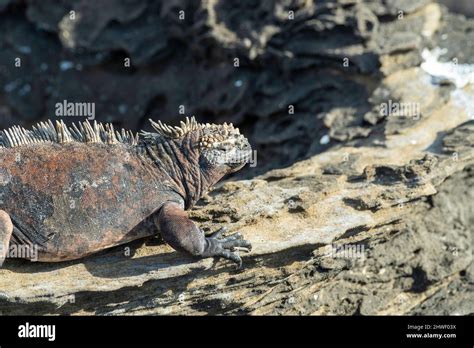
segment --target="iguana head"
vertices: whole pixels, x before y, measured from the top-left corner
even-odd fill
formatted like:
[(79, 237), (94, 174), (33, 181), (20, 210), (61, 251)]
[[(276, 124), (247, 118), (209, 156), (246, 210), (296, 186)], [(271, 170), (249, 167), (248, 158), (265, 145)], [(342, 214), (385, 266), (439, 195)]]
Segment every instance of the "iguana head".
[(186, 122), (181, 121), (181, 126), (168, 126), (159, 121), (157, 123), (151, 120), (152, 125), (157, 132), (166, 137), (180, 142), (190, 149), (194, 150), (188, 152), (197, 152), (200, 156), (199, 163), (207, 169), (217, 168), (227, 173), (231, 173), (240, 169), (250, 160), (251, 152), (251, 147), (247, 139), (240, 133), (239, 129), (230, 124), (225, 123), (221, 125), (213, 124), (201, 124), (196, 121), (194, 117), (190, 118), (186, 117)]
[(225, 175), (238, 171), (251, 159), (251, 147), (247, 139), (231, 124), (200, 124), (193, 118), (188, 118), (178, 126), (171, 126), (164, 124), (160, 121), (156, 122), (149, 120), (160, 136), (157, 141), (167, 143), (161, 147), (173, 149), (173, 156), (180, 161), (180, 166), (185, 178), (183, 185), (187, 187), (187, 193), (191, 192), (195, 196), (199, 196), (211, 186), (213, 185)]
[(229, 124), (224, 123), (223, 125), (207, 124), (201, 126), (201, 135), (199, 141), (199, 150), (201, 154), (201, 164), (210, 167), (222, 167), (224, 171), (231, 173), (239, 170), (250, 160), (251, 152), (251, 148), (247, 139), (241, 134), (238, 128), (234, 128), (233, 124)]

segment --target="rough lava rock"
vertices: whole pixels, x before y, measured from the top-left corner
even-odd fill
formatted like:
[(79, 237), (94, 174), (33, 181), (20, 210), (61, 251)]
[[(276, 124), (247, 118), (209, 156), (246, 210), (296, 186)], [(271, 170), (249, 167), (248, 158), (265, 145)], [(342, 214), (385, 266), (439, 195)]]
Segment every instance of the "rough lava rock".
[[(162, 115), (165, 122), (176, 118), (179, 104), (205, 121), (233, 121), (249, 134), (258, 150), (258, 170), (247, 169), (246, 180), (226, 181), (204, 198), (189, 214), (207, 232), (226, 225), (231, 232), (240, 231), (254, 246), (252, 253), (243, 255), (245, 269), (237, 272), (229, 262), (206, 259), (197, 262), (173, 251), (157, 238), (117, 247), (76, 262), (43, 264), (8, 259), (0, 273), (0, 311), (4, 314), (97, 314), (101, 315), (188, 314), (340, 314), (344, 315), (453, 314), (474, 314), (472, 247), (473, 243), (474, 127), (469, 101), (474, 98), (474, 85), (457, 88), (450, 82), (438, 83), (420, 67), (422, 49), (449, 48), (443, 59), (472, 56), (469, 45), (453, 45), (472, 33), (472, 21), (452, 14), (431, 1), (281, 1), (247, 2), (231, 8), (226, 1), (104, 2), (105, 14), (86, 6), (87, 1), (61, 2), (64, 11), (48, 11), (48, 1), (11, 1), (0, 3), (0, 82), (4, 87), (0, 100), (3, 127), (18, 117), (28, 123), (48, 115), (57, 99), (97, 100), (97, 119), (140, 128), (145, 117)], [(419, 113), (382, 114), (379, 108), (390, 101), (418, 107)], [(87, 14), (87, 22), (69, 23), (65, 17), (71, 9)], [(29, 69), (13, 70), (7, 65), (19, 54)], [(132, 57), (133, 69), (124, 72), (121, 65), (124, 57)], [(185, 22), (178, 20), (179, 9), (185, 9)], [(240, 57), (240, 68), (233, 68), (233, 58)], [(288, 106), (294, 105), (295, 114), (288, 113)], [(285, 17), (294, 10), (294, 21)]]

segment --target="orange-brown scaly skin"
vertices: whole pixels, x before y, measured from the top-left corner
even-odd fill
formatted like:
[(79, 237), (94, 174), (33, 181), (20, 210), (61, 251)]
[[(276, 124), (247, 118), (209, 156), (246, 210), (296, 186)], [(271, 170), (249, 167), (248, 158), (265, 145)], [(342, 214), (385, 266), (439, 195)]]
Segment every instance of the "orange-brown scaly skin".
[[(43, 125), (33, 133), (19, 129), (0, 131), (0, 267), (7, 256), (5, 250), (19, 245), (34, 251), (26, 256), (14, 256), (49, 262), (77, 259), (107, 248), (158, 233), (175, 249), (197, 257), (224, 257), (241, 265), (242, 261), (233, 251), (238, 247), (249, 250), (251, 245), (238, 234), (222, 238), (220, 232), (208, 238), (188, 217), (184, 210), (192, 207), (208, 189), (225, 175), (242, 168), (250, 151), (249, 143), (233, 126), (198, 125), (194, 119), (188, 120), (175, 132), (160, 124), (155, 124), (158, 133), (143, 133), (141, 139), (123, 140), (113, 139), (101, 125), (84, 124), (79, 135), (68, 134), (64, 124), (52, 126)], [(244, 159), (240, 158), (240, 152), (244, 152)], [(151, 229), (148, 222), (155, 225)]]
[(154, 169), (151, 164), (141, 160), (132, 147), (124, 144), (111, 146), (103, 144), (70, 143), (66, 144), (45, 144), (5, 149), (1, 149), (2, 165), (0, 171), (3, 183), (0, 195), (0, 209), (8, 213), (14, 224), (32, 234), (37, 235), (40, 249), (39, 261), (59, 261), (79, 258), (103, 249), (149, 235), (157, 231), (148, 231), (134, 228), (147, 217), (160, 208), (162, 204), (168, 200), (179, 200), (179, 196), (165, 187), (154, 174)]

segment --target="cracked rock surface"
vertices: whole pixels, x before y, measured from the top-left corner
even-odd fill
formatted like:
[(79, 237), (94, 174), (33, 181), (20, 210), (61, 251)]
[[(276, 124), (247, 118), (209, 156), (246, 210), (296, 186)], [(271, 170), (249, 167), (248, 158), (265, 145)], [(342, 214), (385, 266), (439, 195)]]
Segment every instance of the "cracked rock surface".
[[(242, 177), (226, 181), (202, 199), (189, 215), (207, 232), (226, 225), (230, 233), (238, 231), (255, 246), (250, 254), (242, 254), (245, 269), (236, 271), (230, 262), (208, 259), (197, 262), (172, 250), (157, 238), (117, 247), (76, 262), (45, 264), (8, 260), (0, 271), (0, 310), (2, 314), (90, 314), (109, 315), (132, 314), (310, 314), (323, 315), (474, 314), (472, 247), (474, 228), (474, 123), (470, 101), (474, 100), (474, 85), (457, 88), (450, 81), (438, 82), (420, 67), (423, 49), (448, 48), (440, 61), (449, 62), (456, 56), (465, 65), (473, 55), (473, 21), (451, 13), (431, 0), (389, 1), (282, 1), (246, 2), (234, 7), (223, 1), (100, 1), (63, 1), (50, 12), (50, 1), (21, 2), (12, 0), (0, 4), (0, 85), (5, 86), (0, 95), (0, 127), (20, 119), (25, 124), (49, 117), (57, 100), (97, 98), (97, 118), (135, 129), (144, 126), (145, 116), (172, 121), (180, 104), (204, 121), (234, 121), (258, 149), (258, 169), (247, 168)], [(379, 111), (389, 101), (418, 107), (387, 115)], [(15, 72), (7, 64), (19, 54), (29, 68)], [(124, 57), (131, 57), (134, 69), (125, 72), (119, 66)], [(84, 20), (72, 23), (65, 15), (72, 9)], [(185, 8), (185, 24), (176, 14)], [(233, 58), (240, 57), (240, 68), (234, 69)], [(286, 20), (289, 10), (294, 11), (294, 21)], [(288, 114), (288, 105), (294, 105), (295, 114)], [(132, 85), (134, 93), (122, 87)]]

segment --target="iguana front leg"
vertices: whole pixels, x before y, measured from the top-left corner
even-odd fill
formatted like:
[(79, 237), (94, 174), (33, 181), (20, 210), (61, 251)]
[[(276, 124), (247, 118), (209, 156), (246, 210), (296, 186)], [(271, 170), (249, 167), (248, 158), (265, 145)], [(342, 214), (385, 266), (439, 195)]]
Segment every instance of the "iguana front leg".
[(242, 239), (241, 235), (237, 233), (227, 237), (221, 237), (223, 231), (222, 229), (207, 238), (204, 233), (189, 219), (186, 213), (177, 203), (172, 202), (168, 202), (163, 205), (160, 211), (155, 217), (155, 222), (160, 231), (160, 233), (165, 241), (176, 250), (185, 252), (197, 257), (203, 258), (212, 257), (223, 257), (237, 263), (239, 268), (242, 266), (242, 261), (239, 255), (233, 252), (237, 248), (251, 249), (251, 244), (247, 241)]
[(4, 211), (0, 209), (0, 267), (2, 266), (5, 259), (8, 253), (8, 250), (13, 230), (13, 225), (10, 216)]

